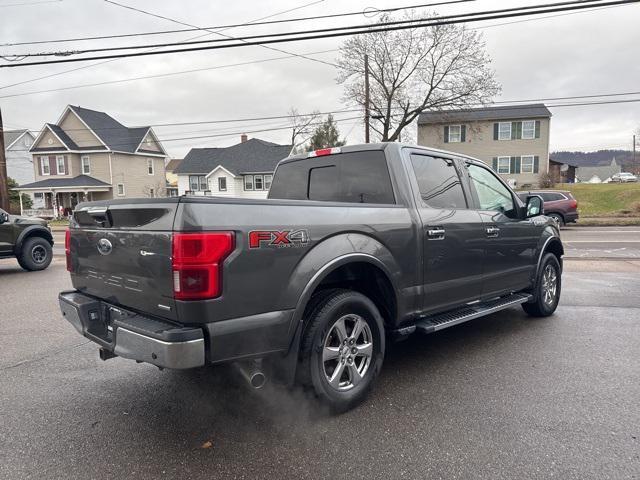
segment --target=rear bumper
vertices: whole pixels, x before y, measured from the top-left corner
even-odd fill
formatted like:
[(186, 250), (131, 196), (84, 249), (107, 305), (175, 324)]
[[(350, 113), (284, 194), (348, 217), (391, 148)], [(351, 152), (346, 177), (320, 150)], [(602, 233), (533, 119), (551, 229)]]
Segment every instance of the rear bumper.
[(188, 369), (205, 365), (205, 348), (204, 333), (201, 328), (184, 327), (165, 321), (139, 315), (75, 291), (60, 292), (59, 302), (62, 313), (78, 332), (114, 354), (121, 357), (149, 363), (165, 368), (176, 369)]
[(565, 223), (573, 223), (577, 221), (579, 217), (579, 216), (578, 212), (568, 212), (564, 214)]

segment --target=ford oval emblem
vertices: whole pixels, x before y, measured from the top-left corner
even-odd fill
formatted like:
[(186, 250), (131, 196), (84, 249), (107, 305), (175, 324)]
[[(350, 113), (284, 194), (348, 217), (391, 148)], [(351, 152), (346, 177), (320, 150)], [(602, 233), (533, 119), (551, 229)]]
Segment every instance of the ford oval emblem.
[(98, 241), (97, 246), (98, 252), (103, 255), (108, 255), (111, 253), (112, 249), (112, 244), (109, 240), (105, 238), (102, 238)]

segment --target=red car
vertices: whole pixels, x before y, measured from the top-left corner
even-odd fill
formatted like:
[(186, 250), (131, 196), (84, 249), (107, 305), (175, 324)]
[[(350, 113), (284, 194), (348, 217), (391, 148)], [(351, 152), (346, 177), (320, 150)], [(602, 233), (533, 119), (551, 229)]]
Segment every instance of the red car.
[(541, 196), (544, 202), (544, 207), (545, 215), (555, 219), (560, 226), (578, 221), (579, 216), (577, 206), (577, 201), (569, 191), (545, 190), (536, 191), (518, 192), (518, 195), (526, 201), (527, 195), (537, 195)]

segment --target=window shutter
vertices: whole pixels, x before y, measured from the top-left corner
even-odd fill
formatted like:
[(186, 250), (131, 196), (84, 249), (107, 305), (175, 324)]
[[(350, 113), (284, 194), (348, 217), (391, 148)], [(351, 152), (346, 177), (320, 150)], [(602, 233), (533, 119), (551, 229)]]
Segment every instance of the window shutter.
[(444, 126), (444, 143), (448, 143), (449, 141), (449, 126)]
[(71, 174), (70, 173), (69, 171), (68, 156), (65, 155), (64, 157), (65, 173), (67, 175)]
[(522, 121), (518, 121), (520, 122), (516, 122), (516, 139), (522, 139)]
[(510, 173), (512, 174), (517, 173), (516, 170), (516, 158), (515, 156), (511, 156), (510, 159)]
[(49, 163), (49, 167), (50, 175), (57, 175), (57, 171), (56, 158), (55, 156), (50, 156), (48, 157)]
[(498, 140), (499, 123), (494, 123), (494, 140)]
[(511, 140), (513, 140), (517, 139), (517, 126), (518, 122), (512, 122), (511, 127)]
[(534, 162), (533, 169), (533, 173), (538, 173), (539, 171), (539, 156), (534, 156)]
[(497, 157), (493, 157), (492, 162), (492, 167), (495, 172), (499, 171), (498, 170), (498, 161)]
[(466, 125), (462, 125), (461, 128), (461, 142), (465, 142), (466, 140)]
[(515, 170), (512, 172), (517, 174), (521, 173), (521, 156), (516, 156), (515, 159)]
[(537, 120), (535, 122), (535, 138), (540, 138), (540, 122), (541, 121)]

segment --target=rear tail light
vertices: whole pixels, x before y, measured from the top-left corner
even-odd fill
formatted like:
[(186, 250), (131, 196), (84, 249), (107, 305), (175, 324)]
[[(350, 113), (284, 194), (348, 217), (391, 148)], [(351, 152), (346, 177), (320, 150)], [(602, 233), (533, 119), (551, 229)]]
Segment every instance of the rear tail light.
[(65, 232), (65, 247), (66, 267), (67, 271), (72, 272), (74, 271), (72, 262), (71, 253), (71, 240), (70, 231), (68, 228)]
[(575, 209), (576, 209), (578, 204), (576, 200), (574, 199), (573, 198), (570, 202), (570, 208)]
[(173, 284), (174, 298), (180, 300), (199, 300), (219, 297), (222, 291), (222, 263), (234, 249), (234, 234), (230, 232), (210, 232), (208, 233), (177, 233), (173, 234), (172, 255)]

